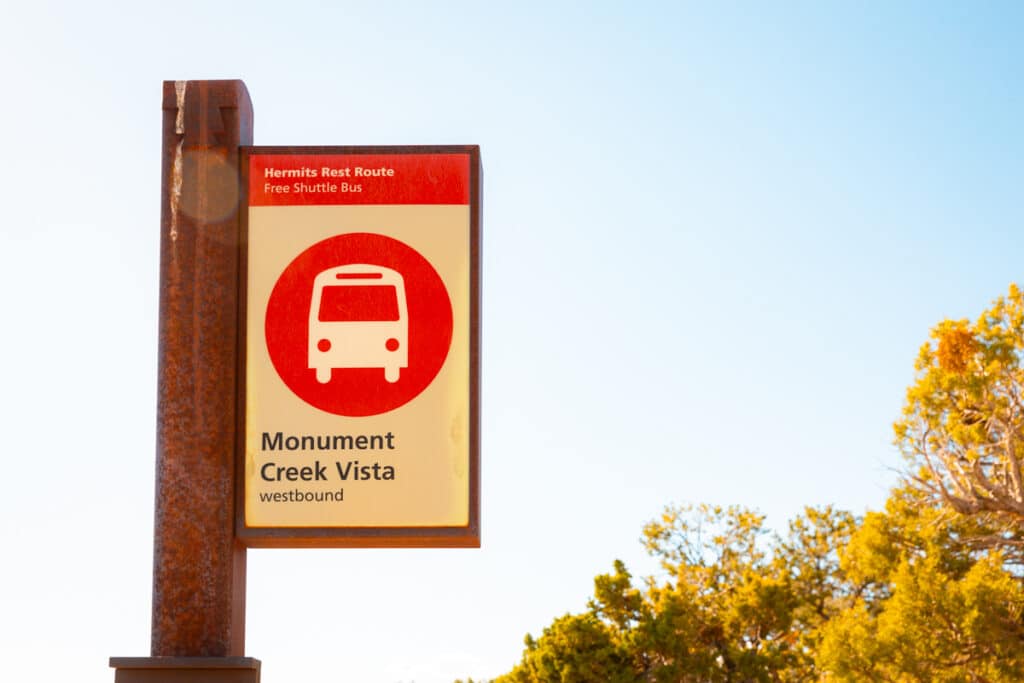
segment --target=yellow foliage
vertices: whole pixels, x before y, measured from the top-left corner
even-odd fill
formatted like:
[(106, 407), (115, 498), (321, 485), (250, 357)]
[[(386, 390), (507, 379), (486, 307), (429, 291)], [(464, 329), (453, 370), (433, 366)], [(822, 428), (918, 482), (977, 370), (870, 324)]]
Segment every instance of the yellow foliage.
[(923, 492), (960, 513), (1003, 515), (1012, 527), (1024, 519), (1024, 319), (1024, 295), (1016, 285), (1011, 285), (1007, 296), (999, 298), (972, 323), (965, 320), (942, 322), (931, 331), (931, 340), (922, 347), (917, 360), (915, 381), (908, 389), (902, 418), (894, 425), (897, 443), (911, 467), (906, 479)]
[(963, 322), (938, 331), (937, 358), (939, 366), (945, 371), (960, 374), (965, 373), (979, 346), (972, 333)]

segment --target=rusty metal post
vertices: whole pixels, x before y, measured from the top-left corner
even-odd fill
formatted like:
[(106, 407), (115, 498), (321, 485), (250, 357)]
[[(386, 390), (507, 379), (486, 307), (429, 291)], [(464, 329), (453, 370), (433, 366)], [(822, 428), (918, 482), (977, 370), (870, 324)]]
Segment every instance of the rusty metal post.
[(237, 387), (240, 206), (239, 145), (252, 145), (253, 111), (247, 90), (242, 80), (165, 82), (163, 92), (163, 124), (160, 303), (156, 473), (151, 658), (111, 658), (117, 680), (191, 680), (190, 671), (207, 680), (219, 671), (259, 681), (258, 661), (244, 657), (246, 551), (234, 536), (234, 506)]

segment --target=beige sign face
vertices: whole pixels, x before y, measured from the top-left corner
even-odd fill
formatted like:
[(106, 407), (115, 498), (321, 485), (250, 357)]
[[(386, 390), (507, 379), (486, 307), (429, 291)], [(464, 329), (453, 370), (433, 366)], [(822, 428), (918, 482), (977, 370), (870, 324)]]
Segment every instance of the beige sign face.
[[(470, 445), (475, 416), (471, 415), (471, 207), (468, 200), (469, 156), (465, 154), (262, 154), (250, 153), (247, 263), (244, 484), (244, 527), (262, 529), (312, 529), (465, 528), (471, 524), (473, 468)], [(455, 172), (453, 187), (437, 188), (436, 175)]]

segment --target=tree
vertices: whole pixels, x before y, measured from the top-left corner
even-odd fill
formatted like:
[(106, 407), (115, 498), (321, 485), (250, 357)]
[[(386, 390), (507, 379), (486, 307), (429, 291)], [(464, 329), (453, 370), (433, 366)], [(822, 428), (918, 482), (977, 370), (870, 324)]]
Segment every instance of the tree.
[(698, 506), (667, 507), (660, 518), (644, 527), (644, 543), (651, 554), (661, 559), (665, 575), (647, 580), (643, 589), (636, 587), (624, 564), (616, 560), (613, 573), (596, 576), (594, 595), (585, 614), (560, 617), (536, 640), (528, 636), (521, 663), (497, 683), (569, 683), (597, 681), (696, 683), (817, 680), (812, 648), (823, 620), (840, 607), (834, 596), (845, 594), (835, 587), (842, 583), (836, 548), (847, 539), (855, 523), (851, 515), (830, 509), (809, 509), (791, 525), (788, 537), (769, 537), (762, 516), (739, 507)]
[(931, 339), (921, 347), (916, 364), (916, 378), (908, 393), (902, 417), (895, 425), (896, 441), (911, 467), (907, 480), (921, 492), (960, 513), (985, 516), (992, 535), (974, 539), (979, 547), (1002, 548), (1021, 562), (1024, 551), (1024, 370), (1024, 293), (1015, 285), (1011, 285), (1007, 296), (998, 298), (972, 325), (968, 320), (944, 321), (931, 331)]
[(870, 512), (842, 552), (842, 568), (852, 589), (852, 601), (825, 623), (815, 657), (820, 670), (829, 672), (831, 681), (1018, 682), (1024, 667), (1024, 586), (1007, 565), (1005, 556), (999, 549), (977, 550), (964, 540), (989, 533), (978, 519), (950, 511), (937, 501), (922, 498), (920, 491), (907, 488), (894, 490), (882, 512)]
[(607, 625), (593, 614), (567, 615), (553, 621), (537, 641), (528, 635), (525, 640), (526, 647), (520, 664), (508, 674), (497, 679), (495, 683), (632, 683), (638, 680), (631, 667), (629, 654)]
[(616, 561), (613, 572), (595, 577), (594, 596), (585, 613), (557, 618), (537, 640), (528, 635), (521, 663), (495, 683), (713, 683), (863, 681), (1012, 683), (1019, 680), (1024, 667), (1024, 582), (999, 548), (978, 549), (968, 540), (992, 534), (983, 517), (959, 514), (911, 487), (894, 489), (883, 511), (868, 513), (862, 521), (834, 508), (808, 508), (790, 524), (785, 536), (768, 536), (761, 516), (737, 507), (690, 506), (666, 508), (661, 517), (645, 526), (644, 539), (650, 552), (661, 559), (665, 572), (637, 587), (623, 563)]
[(895, 426), (897, 443), (911, 467), (903, 484), (892, 491), (883, 511), (870, 512), (861, 520), (832, 508), (808, 508), (790, 524), (786, 536), (769, 536), (762, 516), (739, 507), (671, 506), (644, 528), (643, 541), (649, 553), (661, 560), (663, 574), (637, 587), (623, 563), (616, 562), (612, 573), (598, 576), (587, 613), (557, 619), (536, 642), (529, 635), (522, 662), (500, 683), (588, 683), (592, 681), (703, 683), (850, 681), (1010, 683), (1021, 680), (1024, 667), (1024, 293), (1011, 284), (1008, 295), (997, 300), (973, 324), (965, 320), (940, 322), (920, 352), (902, 416)]
[(651, 665), (646, 672), (653, 681), (777, 681), (801, 661), (793, 630), (796, 601), (793, 584), (783, 563), (776, 561), (771, 548), (763, 549), (761, 541), (768, 536), (763, 516), (738, 506), (727, 507), (700, 505), (665, 508), (661, 517), (645, 526), (643, 539), (649, 553), (660, 558), (668, 580), (660, 584), (653, 581), (648, 592), (650, 620), (639, 625)]

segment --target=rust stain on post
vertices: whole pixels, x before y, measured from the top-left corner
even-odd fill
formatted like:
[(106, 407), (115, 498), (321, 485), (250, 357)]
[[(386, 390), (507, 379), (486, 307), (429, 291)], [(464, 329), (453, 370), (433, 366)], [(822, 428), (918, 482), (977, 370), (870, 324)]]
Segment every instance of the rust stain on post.
[(151, 653), (154, 657), (242, 656), (244, 651), (245, 550), (234, 538), (234, 461), (236, 410), (239, 238), (238, 146), (252, 144), (252, 105), (242, 81), (164, 82), (160, 311), (152, 630)]

